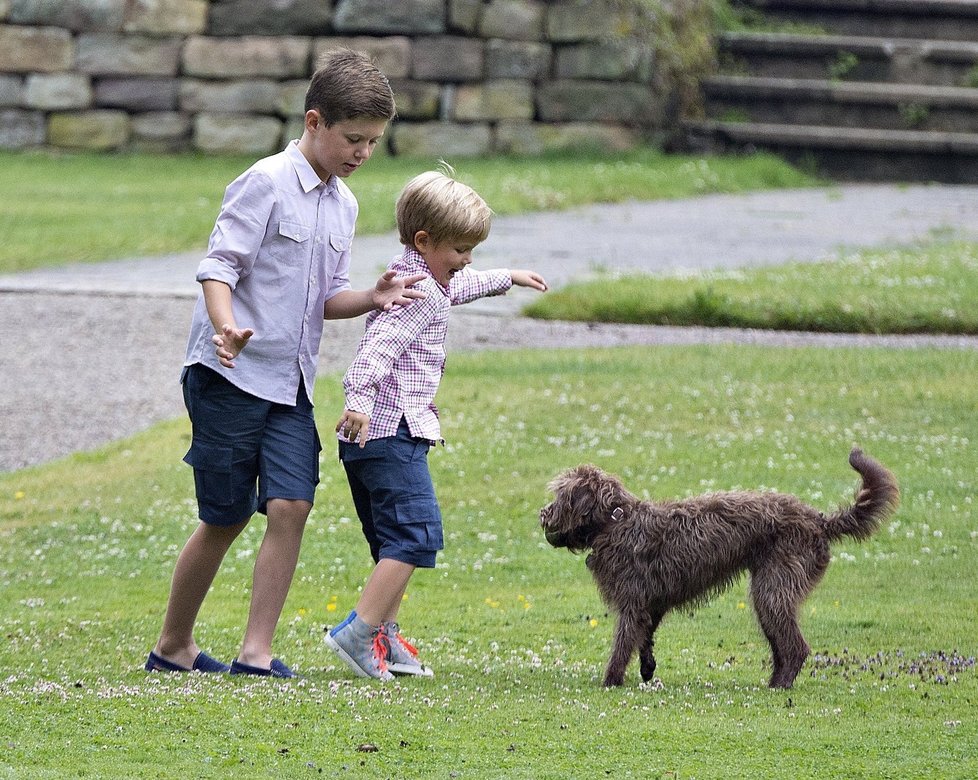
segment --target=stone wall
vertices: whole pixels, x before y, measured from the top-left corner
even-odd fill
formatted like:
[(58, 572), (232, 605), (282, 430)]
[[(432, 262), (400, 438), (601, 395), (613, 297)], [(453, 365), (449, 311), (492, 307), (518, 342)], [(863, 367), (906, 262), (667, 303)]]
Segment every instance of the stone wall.
[(648, 34), (649, 0), (209, 0), (0, 0), (0, 148), (58, 147), (71, 149), (176, 151), (190, 149), (216, 153), (266, 154), (301, 133), (304, 93), (320, 54), (339, 44), (368, 51), (392, 81), (399, 115), (389, 134), (392, 152), (456, 157), (491, 152), (538, 153), (546, 150), (585, 147), (620, 149), (662, 138), (671, 127), (676, 86), (664, 67), (656, 39)]

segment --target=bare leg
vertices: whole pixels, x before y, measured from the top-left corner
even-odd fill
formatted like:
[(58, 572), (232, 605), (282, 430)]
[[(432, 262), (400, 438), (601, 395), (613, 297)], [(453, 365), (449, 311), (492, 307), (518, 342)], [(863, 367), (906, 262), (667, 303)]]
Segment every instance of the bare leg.
[(248, 622), (238, 661), (250, 666), (269, 668), (272, 658), (271, 648), (273, 638), (295, 571), (306, 521), (312, 506), (309, 502), (298, 500), (270, 499), (267, 506), (268, 525), (254, 567), (252, 596)]
[(217, 526), (200, 523), (189, 539), (178, 557), (172, 580), (166, 613), (160, 637), (154, 649), (155, 653), (165, 659), (186, 668), (190, 668), (200, 651), (193, 636), (193, 630), (199, 611), (227, 551), (233, 542), (248, 523), (247, 519), (237, 524), (229, 526)]
[(361, 620), (373, 626), (379, 626), (383, 621), (395, 621), (408, 583), (415, 569), (414, 565), (386, 558), (379, 561), (368, 579), (356, 608), (357, 613)]

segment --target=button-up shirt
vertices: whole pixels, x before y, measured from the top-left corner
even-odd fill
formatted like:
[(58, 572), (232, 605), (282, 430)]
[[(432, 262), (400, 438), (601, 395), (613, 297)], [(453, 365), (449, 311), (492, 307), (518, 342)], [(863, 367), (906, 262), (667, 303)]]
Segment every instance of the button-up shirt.
[(233, 370), (221, 366), (211, 339), (214, 333), (201, 293), (194, 311), (185, 364), (203, 363), (249, 394), (277, 403), (295, 405), (300, 376), (311, 401), (324, 322), (325, 301), (349, 287), (350, 250), (358, 211), (357, 201), (346, 185), (334, 175), (324, 184), (293, 141), (282, 152), (259, 161), (229, 185), (204, 258), (198, 267), (197, 281), (216, 280), (228, 284), (232, 291), (232, 309), (237, 327), (254, 329), (254, 335), (236, 358)]
[(412, 301), (410, 305), (367, 315), (366, 329), (354, 359), (344, 378), (347, 410), (369, 415), (368, 440), (395, 435), (401, 418), (405, 419), (413, 436), (436, 442), (442, 441), (437, 409), (433, 401), (445, 368), (445, 346), (450, 308), (485, 296), (503, 294), (513, 285), (509, 270), (477, 271), (467, 267), (455, 274), (446, 288), (433, 277), (423, 258), (413, 249), (405, 248), (403, 255), (388, 266), (400, 276), (425, 273), (428, 277), (414, 286), (427, 294), (426, 298)]

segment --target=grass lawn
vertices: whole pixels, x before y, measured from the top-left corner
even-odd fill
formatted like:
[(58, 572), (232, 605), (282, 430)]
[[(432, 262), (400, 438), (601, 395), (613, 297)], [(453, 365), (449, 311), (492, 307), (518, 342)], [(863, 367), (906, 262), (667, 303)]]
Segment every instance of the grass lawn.
[[(186, 155), (29, 153), (0, 152), (0, 274), (74, 262), (157, 255), (206, 247), (227, 184), (250, 165), (254, 158)], [(641, 150), (613, 157), (572, 155), (527, 158), (502, 157), (454, 160), (459, 178), (475, 187), (499, 215), (545, 209), (561, 209), (587, 203), (683, 197), (707, 193), (810, 186), (816, 181), (771, 155), (706, 158), (663, 154), (652, 150)], [(380, 157), (346, 180), (361, 204), (357, 230), (363, 234), (383, 232), (394, 228), (394, 200), (408, 178), (437, 165), (438, 160)]]
[[(276, 642), (276, 651), (307, 679), (293, 682), (144, 674), (140, 667), (157, 634), (175, 555), (196, 522), (191, 473), (179, 460), (188, 445), (189, 426), (181, 419), (91, 453), (0, 477), (0, 669), (0, 776), (20, 778), (115, 777), (750, 778), (978, 777), (978, 677), (976, 673), (978, 521), (975, 508), (978, 353), (969, 350), (779, 349), (703, 346), (452, 355), (439, 399), (448, 444), (429, 458), (445, 519), (446, 547), (437, 569), (416, 574), (402, 611), (402, 625), (438, 676), (384, 686), (355, 679), (325, 650), (321, 634), (348, 612), (370, 567), (335, 451), (328, 444), (322, 459), (323, 480)], [(692, 616), (670, 615), (657, 636), (658, 680), (641, 686), (634, 663), (621, 690), (599, 687), (612, 627), (580, 557), (547, 547), (536, 523), (548, 481), (558, 470), (587, 460), (616, 473), (639, 495), (668, 497), (738, 487), (787, 490), (826, 510), (850, 498), (858, 480), (845, 461), (854, 443), (887, 464), (900, 479), (904, 502), (894, 519), (867, 542), (838, 544), (827, 576), (803, 609), (802, 627), (815, 652), (790, 692), (768, 691), (769, 652), (750, 615), (744, 579)], [(230, 553), (201, 614), (198, 639), (213, 655), (230, 660), (240, 640), (262, 521), (257, 519)], [(342, 403), (338, 380), (327, 376), (317, 384), (317, 403), (324, 439)]]
[(795, 263), (733, 271), (717, 271), (665, 276), (640, 275), (575, 282), (534, 300), (526, 309), (530, 316), (547, 319), (670, 325), (696, 325), (825, 332), (978, 334), (978, 243), (936, 241), (922, 246), (868, 250), (852, 253), (829, 262)]

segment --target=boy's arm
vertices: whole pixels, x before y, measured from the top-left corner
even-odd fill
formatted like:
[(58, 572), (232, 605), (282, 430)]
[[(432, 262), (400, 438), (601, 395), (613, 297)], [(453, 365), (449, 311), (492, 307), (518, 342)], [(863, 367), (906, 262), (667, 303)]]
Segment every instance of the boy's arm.
[(360, 436), (360, 447), (365, 446), (369, 421), (378, 392), (383, 381), (392, 373), (394, 364), (431, 322), (437, 310), (433, 301), (418, 300), (414, 305), (389, 310), (375, 318), (365, 333), (354, 358), (343, 379), (345, 398), (345, 410), (336, 427), (338, 433), (342, 431), (346, 440), (352, 443)]
[(547, 291), (547, 284), (542, 276), (532, 271), (499, 269), (479, 271), (467, 267), (453, 278), (450, 290), (452, 305), (460, 305), (484, 297), (503, 294), (514, 285), (528, 287), (542, 291)]
[(399, 277), (395, 271), (389, 270), (381, 276), (373, 289), (360, 291), (350, 290), (341, 291), (327, 300), (324, 309), (324, 319), (345, 319), (359, 316), (375, 309), (387, 311), (396, 306), (407, 306), (414, 300), (426, 297), (421, 290), (410, 288), (427, 277), (423, 274)]
[(206, 310), (216, 333), (212, 338), (220, 363), (227, 368), (234, 368), (234, 359), (242, 350), (254, 333), (251, 328), (237, 328), (235, 321), (231, 301), (231, 289), (229, 285), (221, 281), (206, 279), (201, 281)]

